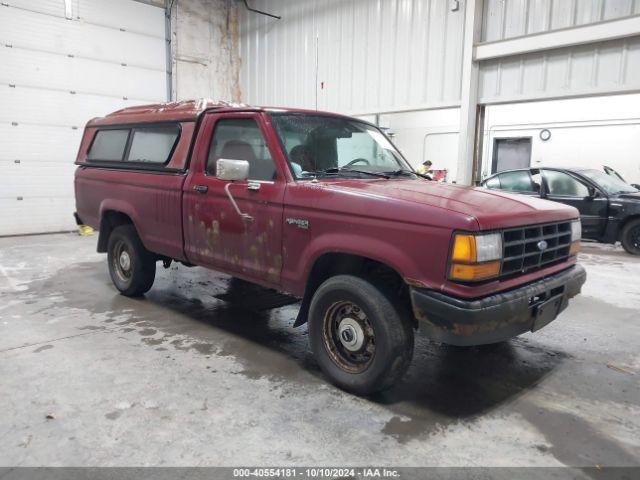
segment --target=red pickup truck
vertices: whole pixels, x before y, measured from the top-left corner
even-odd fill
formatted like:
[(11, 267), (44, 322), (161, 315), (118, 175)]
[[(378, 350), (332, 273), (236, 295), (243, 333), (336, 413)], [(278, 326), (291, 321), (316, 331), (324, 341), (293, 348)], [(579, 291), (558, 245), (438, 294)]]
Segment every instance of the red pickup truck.
[(420, 328), (434, 341), (465, 346), (499, 342), (538, 329), (555, 319), (585, 282), (585, 271), (576, 261), (581, 229), (577, 210), (561, 204), (475, 188), (434, 183), (416, 173), (387, 137), (374, 125), (355, 118), (322, 112), (192, 101), (127, 108), (88, 122), (79, 150), (75, 177), (76, 221), (99, 229), (98, 252), (107, 252), (109, 273), (117, 289), (124, 295), (141, 295), (152, 287), (158, 260), (168, 266), (172, 261), (214, 269), (301, 298), (296, 326), (308, 322), (311, 348), (322, 370), (338, 386), (361, 395), (389, 387), (402, 376), (412, 359), (414, 330)]

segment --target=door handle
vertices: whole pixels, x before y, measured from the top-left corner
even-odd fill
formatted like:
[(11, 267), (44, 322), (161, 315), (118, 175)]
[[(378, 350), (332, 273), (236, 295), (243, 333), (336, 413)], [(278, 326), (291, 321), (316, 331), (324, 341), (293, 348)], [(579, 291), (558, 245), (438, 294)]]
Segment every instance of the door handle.
[(247, 189), (251, 191), (256, 191), (260, 190), (260, 188), (261, 184), (258, 182), (249, 182), (247, 186)]
[(193, 190), (194, 190), (199, 193), (203, 194), (207, 192), (208, 191), (208, 187), (204, 185), (195, 185), (194, 187), (193, 185)]

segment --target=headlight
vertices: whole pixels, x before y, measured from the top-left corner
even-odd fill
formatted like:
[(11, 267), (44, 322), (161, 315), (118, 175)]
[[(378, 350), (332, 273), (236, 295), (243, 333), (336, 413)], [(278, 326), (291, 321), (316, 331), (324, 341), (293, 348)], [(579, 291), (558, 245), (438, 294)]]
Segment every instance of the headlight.
[(499, 275), (500, 271), (503, 248), (502, 241), (502, 236), (499, 232), (489, 234), (455, 234), (452, 246), (450, 267), (449, 272), (449, 278), (453, 280), (464, 281), (479, 281), (494, 277)]
[(581, 221), (579, 220), (574, 220), (571, 224), (571, 241), (573, 242), (582, 240), (581, 239), (582, 230), (581, 227)]
[(580, 242), (582, 234), (581, 223), (579, 219), (571, 222), (571, 238), (570, 255), (574, 255), (578, 253), (580, 249)]

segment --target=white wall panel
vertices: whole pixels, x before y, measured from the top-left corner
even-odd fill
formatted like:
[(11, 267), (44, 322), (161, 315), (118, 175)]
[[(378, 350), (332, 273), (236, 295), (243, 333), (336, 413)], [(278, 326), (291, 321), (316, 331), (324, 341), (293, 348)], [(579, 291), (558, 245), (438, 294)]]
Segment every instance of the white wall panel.
[[(12, 125), (4, 122), (0, 124), (0, 143), (3, 147), (0, 151), (0, 162), (11, 162), (20, 161), (22, 165), (34, 163), (54, 163), (58, 165), (65, 164), (69, 165), (73, 163), (69, 159), (75, 159), (83, 132), (82, 128), (74, 129), (68, 126), (54, 126), (27, 124)], [(0, 163), (1, 168), (8, 167), (8, 164)]]
[(518, 57), (511, 57), (483, 62), (481, 66), (479, 92), (480, 103), (494, 103), (536, 99), (568, 97), (611, 93), (640, 91), (640, 36), (627, 39), (566, 48), (560, 50), (529, 54)]
[(283, 16), (279, 21), (241, 9), (240, 26), (242, 67), (241, 74), (242, 100), (248, 103), (312, 108), (353, 113), (364, 113), (458, 105), (460, 95), (461, 56), (464, 10), (452, 11), (449, 2), (437, 0), (285, 0), (275, 2), (255, 0), (251, 6)]
[(84, 126), (89, 119), (131, 105), (164, 101), (166, 97), (166, 58), (163, 9), (128, 0), (72, 0), (71, 19), (65, 18), (64, 2), (60, 0), (8, 0), (0, 8), (0, 144), (0, 235), (67, 230), (74, 228), (73, 166)]
[[(490, 173), (495, 138), (532, 137), (532, 166), (555, 166), (596, 168), (600, 170), (606, 165), (616, 169), (628, 182), (640, 183), (640, 161), (637, 153), (640, 149), (640, 94), (621, 95), (488, 106), (486, 110), (483, 173), (483, 177)], [(545, 142), (540, 139), (540, 132), (543, 128), (551, 131), (551, 138)]]
[(428, 159), (432, 161), (434, 169), (446, 169), (448, 173), (448, 179), (456, 179), (457, 165), (459, 126), (459, 108), (437, 110), (427, 111), (405, 112), (381, 115), (379, 120), (381, 126), (388, 128), (394, 133), (393, 142), (401, 151), (410, 164), (416, 167)]
[[(8, 0), (4, 2), (14, 9), (18, 9), (55, 16), (62, 18), (65, 18), (65, 0), (36, 0), (38, 1), (30, 0)], [(74, 15), (78, 10), (80, 0), (71, 0), (72, 12)]]
[(71, 91), (81, 93), (102, 95), (121, 98), (126, 96), (153, 102), (166, 95), (165, 83), (157, 70), (121, 65), (104, 61), (55, 55), (45, 52), (12, 48), (0, 48), (0, 64), (4, 66), (0, 71), (0, 84), (19, 85), (25, 87)]
[(55, 232), (72, 230), (76, 224), (71, 213), (75, 211), (75, 202), (72, 192), (70, 195), (62, 197), (53, 196), (25, 197), (21, 200), (0, 198), (0, 235), (27, 234), (49, 232)]
[(84, 22), (107, 26), (154, 37), (161, 40), (165, 38), (164, 10), (139, 2), (128, 0), (78, 0), (77, 11), (74, 6), (73, 16), (79, 18)]
[[(96, 25), (101, 25), (156, 37), (163, 39), (165, 34), (164, 25), (164, 10), (159, 8), (152, 8), (142, 3), (129, 0), (71, 0), (72, 18)], [(65, 18), (65, 0), (10, 0), (6, 2), (13, 8)]]
[(483, 41), (493, 41), (522, 36), (582, 25), (590, 24), (602, 21), (622, 18), (640, 13), (640, 0), (485, 0), (483, 20)]
[[(60, 55), (67, 55), (141, 67), (149, 68), (164, 72), (166, 60), (165, 39), (126, 31), (121, 31), (116, 27), (108, 27), (96, 25), (77, 20), (72, 20), (11, 7), (0, 7), (0, 45), (10, 45), (14, 48), (42, 51)], [(146, 8), (157, 9), (157, 7), (146, 6)], [(134, 0), (129, 0), (129, 3), (135, 4)]]
[(124, 107), (139, 104), (149, 103), (148, 100), (134, 99), (125, 100), (118, 98), (97, 95), (77, 94), (73, 95), (66, 91), (46, 90), (17, 87), (0, 89), (0, 103), (3, 107), (0, 111), (0, 122), (7, 123), (65, 126), (71, 127), (76, 126), (82, 130), (88, 120), (94, 117), (103, 115)]
[(67, 183), (68, 179), (73, 177), (75, 165), (67, 163), (62, 164), (51, 162), (24, 162), (18, 163), (0, 161), (0, 166), (3, 172), (3, 188), (0, 194), (0, 198), (16, 200), (20, 197), (38, 197), (43, 196), (68, 197), (70, 193)]

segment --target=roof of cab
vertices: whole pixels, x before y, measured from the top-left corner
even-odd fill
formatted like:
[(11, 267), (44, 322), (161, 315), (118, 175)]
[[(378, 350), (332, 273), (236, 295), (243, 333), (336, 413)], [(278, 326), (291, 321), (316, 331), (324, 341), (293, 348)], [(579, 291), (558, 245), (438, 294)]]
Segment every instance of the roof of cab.
[(185, 120), (187, 121), (196, 119), (199, 114), (208, 109), (242, 109), (251, 108), (249, 105), (201, 98), (202, 99), (187, 100), (175, 102), (140, 105), (124, 108), (108, 114), (103, 117), (97, 117), (90, 120), (86, 126), (115, 125), (131, 123), (154, 122)]
[(327, 112), (294, 108), (268, 107), (258, 107), (240, 103), (234, 103), (201, 98), (199, 99), (187, 100), (176, 102), (150, 104), (134, 106), (121, 109), (101, 117), (93, 118), (87, 123), (87, 127), (92, 127), (108, 125), (121, 125), (141, 123), (179, 121), (194, 121), (203, 111), (212, 109), (229, 110), (273, 111), (307, 113), (312, 113), (318, 115), (344, 116), (344, 115)]

